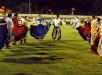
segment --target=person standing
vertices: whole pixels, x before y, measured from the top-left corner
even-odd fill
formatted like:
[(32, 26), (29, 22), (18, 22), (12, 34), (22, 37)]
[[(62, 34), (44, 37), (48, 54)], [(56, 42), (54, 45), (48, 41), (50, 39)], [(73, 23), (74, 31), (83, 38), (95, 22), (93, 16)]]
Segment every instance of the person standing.
[(26, 29), (28, 28), (23, 25), (20, 25), (18, 22), (18, 14), (16, 13), (15, 15), (14, 13), (13, 24), (14, 25), (12, 29), (13, 30), (14, 40), (12, 44), (12, 45), (16, 45), (16, 42), (21, 40), (24, 39), (24, 38), (26, 34), (28, 29)]
[[(27, 28), (28, 29), (28, 18), (26, 15), (24, 18), (24, 20), (22, 20), (22, 26), (23, 24), (26, 28), (27, 26)], [(27, 33), (26, 33), (25, 37), (24, 38), (24, 43), (26, 43), (27, 35)], [(23, 38), (20, 42), (21, 45), (23, 41)], [(29, 32), (27, 31), (29, 30), (26, 31)]]
[(12, 31), (13, 25), (12, 18), (12, 14), (8, 14), (8, 18), (6, 20), (8, 31), (9, 38), (8, 39), (6, 43), (6, 48), (9, 49), (10, 48), (9, 43), (14, 40), (14, 37)]
[(3, 51), (3, 49), (7, 41), (8, 37), (8, 31), (6, 21), (6, 14), (4, 13), (3, 13), (1, 18), (0, 16), (0, 51)]
[(100, 61), (99, 63), (102, 64), (102, 26), (100, 26), (101, 28), (101, 30), (99, 42), (98, 46), (97, 51), (99, 55), (101, 60)]
[[(52, 32), (52, 38), (54, 42), (56, 38), (57, 38), (58, 42), (61, 38), (61, 31), (60, 27), (62, 24), (62, 22), (60, 18), (59, 19), (59, 15), (56, 15), (56, 18), (53, 20), (54, 24), (54, 28)], [(57, 36), (57, 35), (58, 35), (59, 36)]]
[(35, 23), (32, 24), (34, 25), (30, 25), (30, 35), (34, 37), (36, 39), (40, 41), (42, 41), (42, 40), (46, 35), (50, 28), (51, 24), (51, 23), (46, 20), (45, 19), (40, 16), (42, 15), (38, 15), (38, 16)]

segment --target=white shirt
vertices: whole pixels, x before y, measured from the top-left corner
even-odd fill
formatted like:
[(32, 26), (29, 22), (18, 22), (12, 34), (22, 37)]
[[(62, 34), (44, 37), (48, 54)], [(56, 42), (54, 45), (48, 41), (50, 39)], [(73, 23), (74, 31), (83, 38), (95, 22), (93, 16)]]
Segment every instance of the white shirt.
[(37, 19), (37, 24), (43, 24), (44, 23), (44, 19)]
[(54, 23), (55, 27), (60, 27), (61, 23), (60, 25), (61, 21), (61, 19), (59, 17), (58, 19), (54, 19)]
[(7, 25), (8, 29), (12, 29), (13, 27), (13, 23), (12, 18), (9, 18), (9, 16), (6, 20)]
[(28, 26), (28, 20), (27, 22), (24, 18), (22, 21), (22, 23), (23, 25)]

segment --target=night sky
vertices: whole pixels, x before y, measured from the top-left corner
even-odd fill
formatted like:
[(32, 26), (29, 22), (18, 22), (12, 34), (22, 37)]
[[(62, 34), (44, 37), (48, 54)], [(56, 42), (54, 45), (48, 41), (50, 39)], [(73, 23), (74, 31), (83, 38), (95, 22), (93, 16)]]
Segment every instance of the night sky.
[[(42, 6), (48, 6), (52, 9), (54, 13), (56, 13), (60, 10), (62, 9), (66, 9), (66, 10), (70, 11), (73, 6), (76, 10), (76, 12), (80, 11), (85, 12), (93, 11), (90, 9), (92, 9), (92, 5), (95, 0), (30, 0), (32, 5), (31, 4), (31, 9), (34, 10), (35, 10), (36, 4), (39, 10), (40, 9), (41, 9)], [(30, 1), (28, 0), (0, 0), (0, 7), (3, 6), (5, 6), (7, 8), (11, 8), (11, 9), (16, 6), (18, 6), (22, 3), (27, 3)]]

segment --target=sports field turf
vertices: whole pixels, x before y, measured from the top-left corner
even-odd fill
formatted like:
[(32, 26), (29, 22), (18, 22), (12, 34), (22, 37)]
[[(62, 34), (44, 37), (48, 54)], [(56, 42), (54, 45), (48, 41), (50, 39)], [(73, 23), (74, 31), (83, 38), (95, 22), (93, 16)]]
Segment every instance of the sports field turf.
[(52, 29), (53, 29), (52, 25), (49, 31), (45, 37), (42, 41), (39, 41), (30, 36), (29, 32), (28, 35), (27, 44), (25, 44), (23, 43), (22, 45), (17, 42), (17, 46), (12, 46), (10, 43), (10, 45), (12, 49), (4, 49), (4, 52), (0, 52), (0, 75), (102, 75), (102, 65), (98, 63), (100, 59), (99, 57), (95, 55), (90, 52), (90, 46), (87, 41), (84, 41), (78, 33), (78, 31), (70, 26), (65, 26), (65, 25), (61, 27), (62, 31), (62, 37), (60, 41), (59, 42), (57, 41), (53, 42), (52, 39), (51, 34), (52, 36)]

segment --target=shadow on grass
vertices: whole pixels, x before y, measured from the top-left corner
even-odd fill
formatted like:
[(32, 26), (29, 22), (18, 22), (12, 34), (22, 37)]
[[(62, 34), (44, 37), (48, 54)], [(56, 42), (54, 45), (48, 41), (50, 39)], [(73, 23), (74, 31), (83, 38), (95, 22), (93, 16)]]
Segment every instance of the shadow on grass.
[(31, 75), (33, 74), (28, 74), (22, 73), (18, 73), (13, 75)]
[[(83, 40), (62, 40), (58, 41), (60, 42), (56, 41), (53, 42), (48, 40), (44, 40), (40, 42), (33, 42), (25, 44), (23, 45), (28, 46), (32, 46), (30, 47), (34, 46), (32, 47), (43, 45), (51, 47), (49, 46), (53, 47), (51, 46), (60, 46), (57, 44), (63, 44), (67, 45), (72, 43), (75, 44), (77, 44), (74, 42), (81, 43), (86, 42)], [(87, 40), (87, 42), (88, 42), (88, 41)]]
[[(55, 50), (62, 50), (60, 51), (65, 50), (77, 50), (78, 51), (83, 50), (79, 47), (80, 45), (81, 44), (75, 45), (72, 43), (76, 41), (74, 40), (75, 41), (71, 40), (68, 41), (73, 41), (71, 43), (65, 40), (63, 40), (59, 42), (43, 41), (45, 42), (31, 43), (30, 43), (19, 45), (18, 45), (17, 49), (13, 50), (9, 50), (13, 53), (9, 54), (4, 55), (7, 57), (8, 56), (17, 56), (30, 55), (48, 55), (48, 54), (53, 52)], [(79, 42), (84, 42), (81, 40), (79, 40)], [(77, 47), (79, 48), (76, 48)]]
[[(25, 52), (22, 52), (22, 53), (18, 52), (19, 50), (13, 50), (11, 52), (14, 52), (12, 54), (7, 54), (5, 55), (6, 58), (7, 56), (24, 56), (24, 55), (48, 55), (49, 53), (46, 52), (32, 52), (32, 53), (25, 53)], [(18, 53), (17, 52), (18, 52)]]
[(3, 60), (2, 61), (2, 62), (11, 63), (24, 64), (51, 64), (59, 61), (63, 59), (64, 59), (64, 58), (56, 56), (49, 56), (45, 57), (32, 57), (26, 58), (22, 58), (16, 59), (18, 58), (6, 58)]
[[(67, 56), (73, 59), (79, 59), (76, 57), (74, 57), (70, 54), (64, 54), (60, 51), (65, 50), (69, 50), (67, 49), (71, 50), (76, 49), (74, 50), (80, 51), (80, 47), (77, 48), (75, 48), (81, 44), (75, 45), (73, 45), (73, 43), (75, 44), (75, 40), (70, 40), (72, 41), (68, 40), (71, 42), (69, 42), (65, 40), (58, 42), (45, 41), (45, 42), (38, 43), (40, 42), (36, 43), (30, 43), (19, 45), (18, 44), (17, 49), (13, 50), (9, 50), (12, 52), (10, 54), (6, 54), (5, 57), (1, 62), (11, 63), (26, 64), (49, 64), (54, 63), (60, 61), (62, 60), (60, 59), (66, 59), (67, 57)], [(59, 50), (59, 53), (54, 53), (53, 51), (55, 50)], [(79, 43), (81, 43), (84, 41), (80, 40), (79, 39)], [(27, 58), (22, 58), (21, 56), (25, 56)], [(34, 57), (31, 56), (34, 55), (38, 55)], [(14, 56), (18, 56), (16, 58), (12, 57)], [(52, 56), (56, 54), (57, 54), (56, 56)], [(76, 53), (72, 53), (73, 55)], [(40, 57), (36, 57), (38, 56), (40, 55)]]

